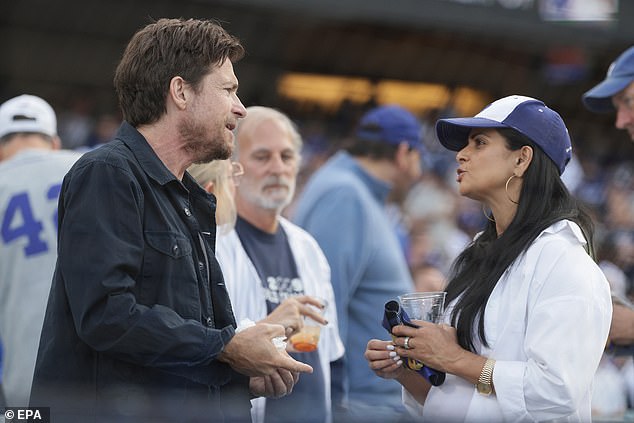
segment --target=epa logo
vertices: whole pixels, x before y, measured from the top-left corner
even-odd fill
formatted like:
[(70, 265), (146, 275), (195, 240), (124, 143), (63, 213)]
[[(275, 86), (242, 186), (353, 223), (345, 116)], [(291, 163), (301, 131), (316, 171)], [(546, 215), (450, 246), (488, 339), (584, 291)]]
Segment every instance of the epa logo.
[(30, 408), (4, 408), (4, 416), (6, 420), (6, 423), (19, 422), (23, 421), (26, 422), (50, 423), (50, 411), (48, 407), (42, 408), (28, 407)]

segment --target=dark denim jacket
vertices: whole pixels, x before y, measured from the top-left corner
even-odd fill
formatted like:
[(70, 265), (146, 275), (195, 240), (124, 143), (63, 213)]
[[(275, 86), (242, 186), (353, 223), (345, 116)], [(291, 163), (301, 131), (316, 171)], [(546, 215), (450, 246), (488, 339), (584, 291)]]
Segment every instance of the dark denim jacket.
[(145, 418), (149, 421), (240, 420), (249, 414), (248, 379), (215, 359), (234, 334), (235, 321), (220, 269), (214, 255), (215, 237), (215, 199), (196, 184), (187, 173), (180, 182), (161, 162), (142, 135), (129, 124), (123, 123), (114, 141), (84, 155), (65, 177), (59, 201), (58, 259), (41, 338), (30, 404), (50, 407), (53, 421), (81, 420), (125, 421), (127, 415), (133, 422)]

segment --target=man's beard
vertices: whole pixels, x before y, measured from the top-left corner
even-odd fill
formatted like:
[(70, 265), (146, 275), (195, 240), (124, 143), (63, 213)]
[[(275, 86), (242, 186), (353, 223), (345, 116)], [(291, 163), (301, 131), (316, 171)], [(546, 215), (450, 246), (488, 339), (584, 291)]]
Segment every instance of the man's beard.
[[(245, 196), (250, 199), (249, 201), (264, 209), (280, 211), (290, 204), (294, 195), (295, 187), (294, 181), (287, 180), (284, 178), (274, 176), (270, 176), (259, 186), (262, 187), (268, 185), (280, 184), (286, 186), (287, 192), (283, 198), (276, 196), (266, 196), (263, 192), (257, 193), (250, 188), (244, 192)], [(241, 184), (242, 186), (247, 184)]]
[(198, 164), (203, 163), (208, 163), (215, 160), (224, 160), (230, 158), (232, 154), (232, 145), (225, 143), (222, 134), (213, 134), (210, 138), (208, 129), (201, 125), (193, 122), (189, 119), (180, 123), (178, 127), (178, 133), (185, 142), (185, 150), (193, 155), (194, 161), (192, 162)]

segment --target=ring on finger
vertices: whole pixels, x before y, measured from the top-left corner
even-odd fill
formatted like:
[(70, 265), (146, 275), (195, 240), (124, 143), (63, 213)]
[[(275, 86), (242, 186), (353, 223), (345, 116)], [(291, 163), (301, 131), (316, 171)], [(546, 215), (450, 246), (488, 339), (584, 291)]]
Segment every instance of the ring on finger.
[(404, 339), (404, 343), (403, 347), (406, 349), (410, 349), (409, 345), (410, 337), (408, 336), (407, 335)]

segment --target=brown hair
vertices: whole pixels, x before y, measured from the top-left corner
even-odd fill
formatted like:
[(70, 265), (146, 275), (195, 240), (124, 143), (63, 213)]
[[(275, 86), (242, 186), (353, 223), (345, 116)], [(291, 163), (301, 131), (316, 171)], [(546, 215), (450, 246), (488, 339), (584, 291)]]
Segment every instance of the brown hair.
[(210, 66), (222, 64), (227, 58), (233, 62), (243, 58), (244, 50), (239, 40), (226, 32), (217, 22), (211, 20), (185, 19), (161, 19), (139, 30), (130, 41), (115, 72), (114, 83), (124, 119), (134, 126), (153, 123), (159, 119), (166, 111), (165, 101), (171, 79), (179, 75), (197, 91), (201, 79), (210, 72)]

